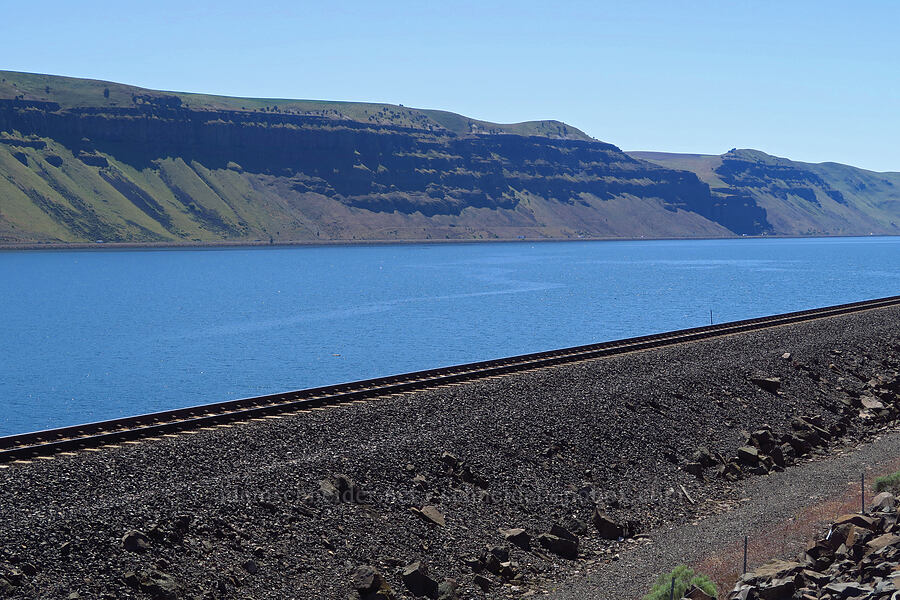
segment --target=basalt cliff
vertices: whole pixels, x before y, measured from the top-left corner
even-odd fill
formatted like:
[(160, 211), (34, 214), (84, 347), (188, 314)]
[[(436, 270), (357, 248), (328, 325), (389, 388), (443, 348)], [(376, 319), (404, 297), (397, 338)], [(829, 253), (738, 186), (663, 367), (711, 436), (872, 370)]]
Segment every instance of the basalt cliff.
[(766, 217), (765, 229), (769, 232), (782, 235), (900, 235), (900, 173), (879, 173), (837, 163), (810, 164), (772, 156), (757, 150), (734, 149), (721, 156), (648, 152), (629, 152), (631, 156), (670, 168), (689, 170), (710, 186), (712, 198), (732, 203), (742, 202), (764, 209)]
[[(504, 125), (489, 123), (446, 112), (377, 104), (235, 98), (155, 91), (107, 82), (0, 71), (0, 243), (83, 242), (132, 242), (136, 243), (522, 239), (648, 237), (708, 237), (795, 232), (796, 228), (771, 219), (772, 208), (753, 194), (716, 191), (696, 173), (636, 158), (556, 120)], [(866, 233), (855, 222), (837, 233)], [(887, 223), (878, 232), (893, 232)]]

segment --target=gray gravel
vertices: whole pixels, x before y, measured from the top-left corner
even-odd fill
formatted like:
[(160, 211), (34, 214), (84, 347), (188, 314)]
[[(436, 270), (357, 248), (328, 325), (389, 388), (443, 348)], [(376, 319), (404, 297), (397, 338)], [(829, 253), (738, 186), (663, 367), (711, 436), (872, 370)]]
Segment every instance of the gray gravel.
[[(511, 547), (511, 557), (524, 577), (524, 586), (512, 586), (491, 575), (492, 589), (483, 595), (462, 558), (483, 553), (486, 544), (504, 543), (497, 527), (524, 527), (534, 536), (558, 522), (577, 530), (597, 504), (618, 519), (636, 519), (645, 531), (688, 522), (709, 499), (733, 499), (739, 490), (715, 477), (703, 483), (680, 467), (701, 444), (732, 456), (744, 439), (740, 432), (767, 423), (782, 432), (796, 414), (820, 413), (827, 425), (838, 421), (842, 398), (873, 375), (896, 371), (900, 310), (892, 308), (533, 372), (288, 417), (21, 465), (0, 471), (0, 567), (27, 564), (36, 568), (7, 594), (16, 598), (48, 597), (147, 598), (127, 575), (152, 569), (166, 575), (183, 598), (346, 598), (353, 594), (349, 579), (356, 566), (371, 564), (381, 571), (400, 597), (407, 597), (397, 566), (423, 559), (436, 579), (457, 578), (461, 597), (517, 597), (565, 582), (589, 560), (601, 558), (617, 544), (598, 539), (589, 525), (581, 534), (582, 560), (574, 561)], [(319, 481), (341, 473), (353, 478), (366, 497), (365, 503), (329, 503), (319, 495)], [(488, 484), (486, 490), (448, 474), (439, 456), (445, 451), (454, 453)], [(132, 529), (149, 535), (150, 549), (136, 554), (122, 549), (122, 536)], [(435, 504), (446, 517), (446, 528), (432, 524), (409, 510)], [(748, 381), (758, 375), (782, 377), (782, 393), (774, 396)], [(866, 437), (866, 428), (851, 426), (850, 438)], [(696, 507), (685, 500), (680, 485), (697, 501)]]

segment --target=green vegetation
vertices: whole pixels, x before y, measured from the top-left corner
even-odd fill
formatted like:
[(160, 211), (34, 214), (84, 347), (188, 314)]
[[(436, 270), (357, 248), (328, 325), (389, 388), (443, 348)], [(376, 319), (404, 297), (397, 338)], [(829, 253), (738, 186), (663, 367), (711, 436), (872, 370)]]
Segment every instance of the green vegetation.
[(807, 165), (747, 150), (735, 150), (718, 157), (636, 152), (634, 161), (613, 145), (593, 140), (567, 124), (551, 120), (501, 125), (446, 112), (385, 104), (229, 97), (151, 90), (110, 82), (0, 71), (0, 244), (60, 242), (243, 242), (321, 240), (697, 237), (779, 234), (900, 234), (900, 174), (879, 174), (836, 164)]
[(253, 98), (242, 98), (193, 93), (160, 91), (104, 81), (0, 70), (0, 99), (15, 99), (54, 102), (64, 108), (103, 107), (130, 107), (144, 103), (164, 103), (197, 110), (222, 110), (303, 115), (349, 120), (376, 125), (391, 125), (431, 131), (448, 130), (458, 135), (477, 133), (504, 133), (530, 136), (557, 137), (586, 140), (592, 139), (572, 126), (553, 120), (506, 124), (491, 123), (444, 111), (426, 110), (388, 104), (297, 99)]
[(694, 586), (698, 587), (711, 596), (716, 597), (717, 591), (715, 586), (709, 578), (701, 574), (695, 574), (693, 570), (685, 565), (679, 565), (674, 570), (667, 574), (660, 575), (650, 592), (642, 600), (669, 600), (671, 592), (672, 579), (675, 578), (674, 598), (679, 599), (683, 597), (687, 590)]
[(877, 492), (887, 491), (896, 494), (900, 493), (900, 471), (876, 478), (875, 483), (875, 488)]

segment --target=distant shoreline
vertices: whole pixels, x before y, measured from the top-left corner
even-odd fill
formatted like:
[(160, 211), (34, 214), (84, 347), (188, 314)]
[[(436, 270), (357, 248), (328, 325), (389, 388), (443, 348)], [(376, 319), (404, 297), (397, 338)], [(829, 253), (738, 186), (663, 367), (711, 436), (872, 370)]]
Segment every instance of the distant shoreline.
[(818, 239), (841, 238), (900, 237), (896, 235), (880, 234), (876, 235), (787, 235), (696, 237), (601, 237), (577, 238), (444, 239), (378, 240), (314, 240), (280, 241), (272, 243), (260, 241), (171, 242), (77, 242), (69, 243), (63, 242), (41, 243), (37, 242), (21, 243), (0, 243), (0, 252), (7, 251), (39, 250), (50, 251), (73, 250), (99, 250), (148, 249), (158, 250), (175, 249), (265, 248), (291, 247), (378, 246), (440, 244), (540, 243), (553, 242), (615, 242), (638, 241), (732, 240), (747, 239)]

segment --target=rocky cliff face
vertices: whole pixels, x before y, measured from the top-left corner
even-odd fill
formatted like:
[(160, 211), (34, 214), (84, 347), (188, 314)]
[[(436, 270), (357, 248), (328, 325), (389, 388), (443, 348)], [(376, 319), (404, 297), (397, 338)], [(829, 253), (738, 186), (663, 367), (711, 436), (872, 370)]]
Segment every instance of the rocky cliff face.
[(224, 109), (191, 106), (176, 95), (132, 93), (130, 106), (67, 105), (23, 93), (0, 101), (0, 240), (127, 241), (478, 239), (700, 236), (763, 232), (765, 217), (757, 208), (715, 197), (696, 176), (631, 158), (612, 145), (588, 139), (563, 125), (549, 122), (492, 127), (472, 121), (460, 126), (446, 114), (427, 111), (405, 120), (383, 108), (379, 118), (325, 111)]
[[(775, 157), (756, 150), (733, 150), (721, 156), (687, 155), (634, 152), (633, 156), (651, 161), (662, 166), (691, 170), (710, 186), (713, 198), (733, 205), (728, 216), (719, 217), (718, 221), (735, 231), (748, 222), (757, 222), (768, 232), (785, 235), (845, 235), (900, 234), (900, 173), (877, 173), (834, 163), (808, 164)], [(741, 214), (736, 223), (731, 221), (737, 214)]]

